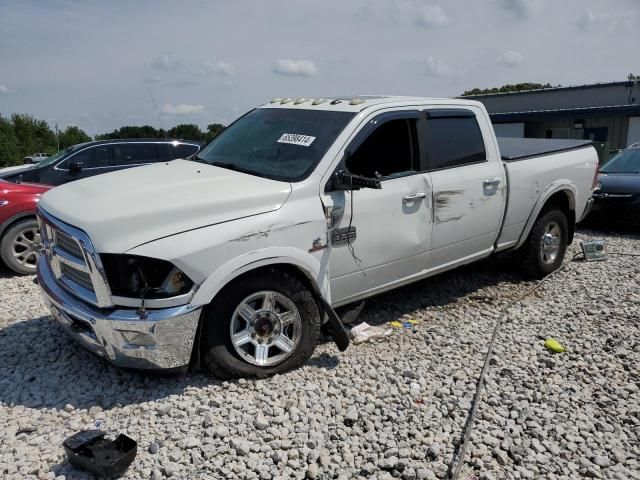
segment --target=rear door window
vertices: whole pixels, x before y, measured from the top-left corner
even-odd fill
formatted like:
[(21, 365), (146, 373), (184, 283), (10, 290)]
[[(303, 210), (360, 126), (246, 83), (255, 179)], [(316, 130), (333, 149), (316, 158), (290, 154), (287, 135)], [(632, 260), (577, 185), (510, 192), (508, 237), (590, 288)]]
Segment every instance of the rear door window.
[(113, 162), (115, 166), (128, 166), (144, 164), (158, 161), (158, 154), (155, 143), (118, 143), (113, 145)]
[(427, 153), (427, 159), (430, 171), (456, 167), (468, 164), (483, 162), (487, 159), (483, 138), (474, 113), (469, 110), (451, 109), (453, 110), (430, 110), (427, 115), (425, 144)]

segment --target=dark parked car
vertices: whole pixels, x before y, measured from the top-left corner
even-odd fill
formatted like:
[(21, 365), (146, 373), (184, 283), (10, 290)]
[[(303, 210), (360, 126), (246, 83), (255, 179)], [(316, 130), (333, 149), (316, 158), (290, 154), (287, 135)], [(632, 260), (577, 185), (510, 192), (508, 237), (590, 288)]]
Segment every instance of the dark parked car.
[(631, 146), (616, 155), (600, 168), (597, 187), (593, 194), (594, 201), (590, 219), (600, 220), (608, 222), (640, 225), (640, 142)]
[(160, 139), (121, 139), (90, 142), (76, 145), (67, 148), (41, 161), (35, 165), (28, 165), (23, 168), (10, 170), (6, 172), (0, 171), (0, 177), (6, 181), (34, 183), (56, 186), (79, 179), (99, 174), (151, 163), (167, 161), (179, 158), (187, 158), (198, 152), (203, 143), (195, 141)]

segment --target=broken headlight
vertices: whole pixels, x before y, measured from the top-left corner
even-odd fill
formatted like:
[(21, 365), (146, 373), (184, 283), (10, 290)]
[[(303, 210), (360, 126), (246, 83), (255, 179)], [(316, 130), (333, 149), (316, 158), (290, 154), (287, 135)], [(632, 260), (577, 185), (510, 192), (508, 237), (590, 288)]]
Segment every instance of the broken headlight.
[(112, 294), (116, 296), (150, 299), (168, 298), (184, 294), (190, 291), (193, 286), (193, 281), (185, 274), (171, 263), (165, 260), (133, 255), (111, 254), (102, 254), (101, 258), (107, 277)]

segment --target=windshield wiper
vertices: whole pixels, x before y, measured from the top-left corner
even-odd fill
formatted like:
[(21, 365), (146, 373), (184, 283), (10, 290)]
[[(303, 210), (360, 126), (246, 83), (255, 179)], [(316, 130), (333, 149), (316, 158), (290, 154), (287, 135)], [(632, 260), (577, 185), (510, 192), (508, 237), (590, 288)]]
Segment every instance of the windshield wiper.
[(234, 163), (217, 162), (213, 162), (209, 165), (225, 168), (243, 173), (252, 174), (250, 175), (262, 176), (253, 170), (240, 166)]
[(188, 158), (186, 159), (189, 160), (195, 161), (201, 163), (208, 163), (206, 160), (196, 154), (197, 155), (195, 155)]

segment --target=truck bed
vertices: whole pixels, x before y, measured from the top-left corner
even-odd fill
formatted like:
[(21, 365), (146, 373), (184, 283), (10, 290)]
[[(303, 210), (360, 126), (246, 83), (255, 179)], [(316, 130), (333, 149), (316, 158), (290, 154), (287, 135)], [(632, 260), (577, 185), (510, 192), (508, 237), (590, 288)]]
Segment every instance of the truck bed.
[(526, 138), (516, 138), (498, 137), (497, 139), (502, 160), (509, 162), (521, 160), (533, 157), (543, 156), (576, 149), (584, 148), (592, 145), (592, 141), (579, 139), (548, 139)]

